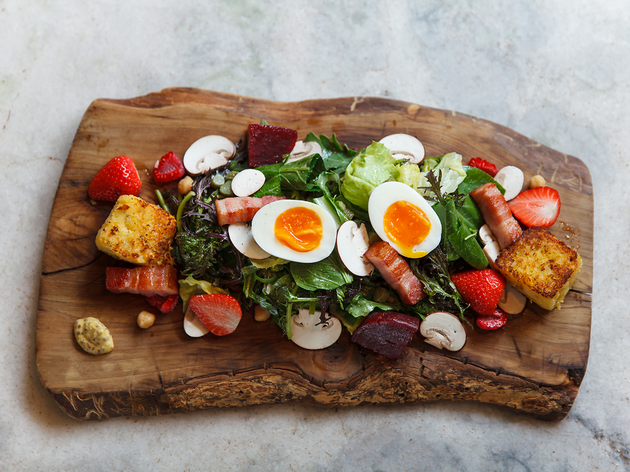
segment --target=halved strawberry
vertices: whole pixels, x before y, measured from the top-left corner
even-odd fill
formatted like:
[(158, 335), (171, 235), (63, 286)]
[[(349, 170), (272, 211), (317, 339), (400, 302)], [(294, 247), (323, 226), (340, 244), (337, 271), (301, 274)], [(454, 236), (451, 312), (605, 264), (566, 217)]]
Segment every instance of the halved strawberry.
[(183, 177), (185, 173), (185, 169), (181, 160), (172, 152), (168, 152), (157, 161), (152, 172), (154, 177), (157, 182), (166, 183)]
[(505, 280), (500, 273), (492, 269), (484, 269), (482, 270), (471, 270), (458, 273), (451, 276), (453, 282), (464, 300), (469, 303), (472, 310), (481, 315), (492, 315), (495, 311), (505, 288)]
[(117, 156), (112, 159), (102, 167), (89, 184), (88, 191), (89, 197), (94, 200), (107, 201), (115, 202), (120, 195), (131, 195), (138, 196), (141, 188), (141, 181), (137, 170), (133, 162), (129, 157), (123, 156)]
[(560, 198), (558, 192), (553, 188), (544, 186), (522, 191), (513, 199), (507, 202), (515, 218), (528, 227), (548, 227), (554, 224), (558, 218), (561, 206)]
[(468, 166), (474, 167), (479, 169), (489, 174), (490, 176), (495, 177), (498, 171), (496, 165), (493, 164), (479, 157), (476, 157), (469, 160)]
[(497, 308), (492, 315), (478, 315), (476, 319), (476, 325), (480, 328), (486, 330), (492, 330), (500, 328), (506, 324), (508, 320), (507, 314), (499, 308)]
[(221, 294), (205, 294), (191, 297), (189, 301), (189, 306), (206, 328), (213, 334), (218, 336), (222, 336), (233, 333), (238, 325), (242, 316), (241, 308), (237, 300), (232, 296)]

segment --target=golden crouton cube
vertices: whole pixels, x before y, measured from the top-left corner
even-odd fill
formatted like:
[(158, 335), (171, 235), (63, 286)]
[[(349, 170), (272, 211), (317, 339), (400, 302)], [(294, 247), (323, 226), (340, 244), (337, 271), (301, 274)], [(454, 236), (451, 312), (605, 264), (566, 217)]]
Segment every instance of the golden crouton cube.
[(105, 222), (97, 233), (96, 242), (98, 249), (114, 257), (137, 265), (146, 266), (172, 265), (173, 261), (171, 253), (173, 240), (176, 232), (176, 221), (174, 217), (158, 206), (131, 195), (122, 195), (118, 199)]
[(550, 310), (560, 306), (565, 296), (573, 285), (582, 267), (582, 261), (577, 251), (569, 247), (544, 228), (528, 228), (517, 241), (502, 250), (499, 254), (495, 262), (497, 270), (506, 278), (507, 282), (525, 295), (533, 302), (545, 309)]

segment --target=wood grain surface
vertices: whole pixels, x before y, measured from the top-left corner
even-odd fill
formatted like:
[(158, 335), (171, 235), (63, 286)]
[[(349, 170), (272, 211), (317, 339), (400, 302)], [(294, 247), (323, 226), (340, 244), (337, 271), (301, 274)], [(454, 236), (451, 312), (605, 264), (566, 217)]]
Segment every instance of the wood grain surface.
[[(130, 100), (95, 100), (88, 108), (80, 124), (61, 177), (50, 220), (44, 253), (37, 326), (36, 361), (42, 383), (66, 414), (78, 419), (102, 419), (117, 416), (157, 415), (205, 408), (280, 403), (297, 403), (329, 407), (456, 400), (489, 403), (543, 419), (556, 420), (564, 418), (572, 406), (587, 365), (590, 338), (593, 255), (593, 199), (590, 172), (579, 159), (559, 153), (502, 126), (470, 116), (394, 100), (360, 97), (287, 103), (267, 101), (194, 89), (170, 89)], [(525, 171), (526, 181), (538, 172), (561, 194), (562, 210), (552, 232), (579, 251), (585, 266), (560, 310), (547, 312), (532, 304), (500, 330), (486, 333), (467, 327), (468, 341), (459, 353), (443, 352), (414, 337), (402, 357), (394, 362), (351, 344), (347, 331), (335, 345), (323, 351), (305, 351), (285, 339), (275, 325), (255, 322), (247, 313), (235, 333), (225, 337), (188, 338), (183, 330), (181, 309), (157, 317), (155, 325), (145, 332), (136, 326), (137, 313), (150, 308), (142, 296), (110, 294), (105, 288), (105, 268), (117, 262), (95, 249), (94, 236), (111, 209), (111, 204), (91, 204), (86, 187), (99, 168), (117, 154), (132, 157), (144, 181), (140, 197), (155, 203), (155, 183), (149, 173), (157, 159), (170, 150), (181, 156), (196, 139), (209, 134), (221, 134), (234, 141), (244, 138), (247, 125), (261, 120), (298, 130), (299, 140), (311, 132), (333, 136), (354, 148), (362, 148), (390, 133), (410, 133), (423, 141), (428, 156), (456, 151), (467, 160), (480, 155), (500, 166), (515, 165)], [(85, 354), (73, 340), (73, 322), (85, 316), (96, 316), (111, 330), (116, 347), (112, 353), (97, 357)]]

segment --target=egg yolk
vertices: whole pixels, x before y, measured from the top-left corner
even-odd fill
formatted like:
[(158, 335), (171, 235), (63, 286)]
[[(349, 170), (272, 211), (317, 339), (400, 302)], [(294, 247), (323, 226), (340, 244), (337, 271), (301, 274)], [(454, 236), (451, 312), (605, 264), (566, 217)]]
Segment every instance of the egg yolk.
[(431, 223), (428, 217), (424, 211), (415, 205), (409, 202), (400, 200), (395, 202), (388, 207), (383, 216), (384, 231), (393, 243), (399, 246), (404, 256), (418, 258), (427, 254), (424, 252), (414, 252), (413, 248), (424, 241), (429, 234), (431, 229)]
[(274, 230), (274, 234), (279, 241), (286, 246), (298, 252), (307, 252), (313, 250), (319, 246), (323, 236), (323, 228), (321, 220), (317, 213), (311, 209), (303, 207), (296, 207), (287, 210), (280, 214), (275, 221)]

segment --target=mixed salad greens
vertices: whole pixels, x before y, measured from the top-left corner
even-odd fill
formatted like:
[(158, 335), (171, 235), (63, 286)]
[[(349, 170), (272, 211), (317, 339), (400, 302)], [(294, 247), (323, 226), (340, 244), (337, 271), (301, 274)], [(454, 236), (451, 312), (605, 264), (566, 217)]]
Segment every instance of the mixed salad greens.
[(394, 159), (385, 145), (375, 142), (359, 152), (339, 143), (335, 135), (331, 138), (310, 133), (304, 140), (317, 142), (323, 151), (292, 162), (285, 157), (283, 162), (256, 168), (265, 174), (265, 184), (252, 197), (271, 195), (310, 201), (326, 209), (338, 225), (349, 220), (365, 225), (370, 233), (371, 226), (367, 211), (369, 195), (376, 186), (387, 181), (402, 182), (417, 190), (432, 205), (442, 223), (441, 244), (424, 258), (407, 260), (411, 269), (420, 281), (427, 296), (412, 306), (402, 304), (396, 292), (387, 285), (377, 270), (367, 277), (355, 276), (347, 270), (335, 250), (329, 257), (314, 263), (291, 262), (274, 257), (260, 260), (249, 259), (231, 245), (227, 230), (218, 224), (215, 200), (231, 196), (230, 182), (238, 172), (247, 168), (247, 146), (242, 142), (237, 143), (237, 154), (226, 166), (196, 177), (188, 195), (157, 191), (161, 206), (177, 217), (178, 231), (175, 242), (175, 259), (184, 278), (181, 293), (185, 310), (188, 299), (197, 292), (230, 293), (246, 308), (257, 304), (271, 313), (271, 319), (291, 338), (291, 317), (301, 309), (321, 312), (321, 323), (331, 316), (337, 317), (352, 333), (372, 311), (391, 310), (423, 318), (433, 311), (446, 311), (456, 314), (463, 320), (467, 306), (449, 276), (466, 265), (481, 269), (487, 267), (487, 260), (476, 236), (484, 221), (469, 192), (482, 184), (495, 181), (484, 171), (463, 165), (460, 154), (451, 153), (438, 157), (428, 157), (419, 165)]

